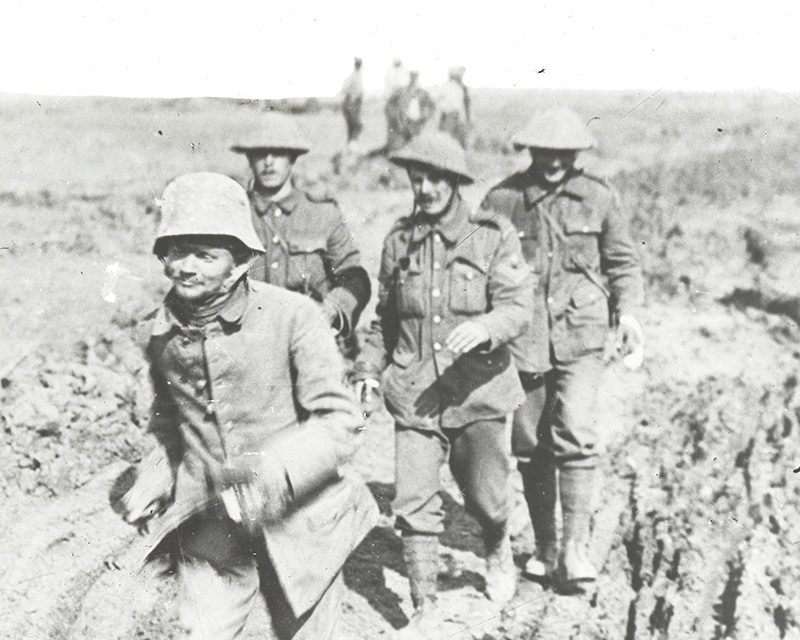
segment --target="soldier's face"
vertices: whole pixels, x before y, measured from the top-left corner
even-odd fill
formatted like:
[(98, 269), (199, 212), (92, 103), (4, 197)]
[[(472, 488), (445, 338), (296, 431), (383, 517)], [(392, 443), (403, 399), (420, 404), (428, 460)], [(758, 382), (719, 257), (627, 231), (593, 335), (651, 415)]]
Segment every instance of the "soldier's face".
[(417, 207), (424, 213), (428, 215), (440, 215), (448, 209), (456, 188), (456, 183), (452, 176), (429, 167), (419, 166), (409, 166), (408, 173)]
[(170, 244), (165, 256), (162, 258), (166, 275), (172, 282), (175, 293), (182, 299), (197, 303), (212, 299), (229, 288), (229, 281), (237, 265), (233, 255), (229, 249), (211, 244), (182, 240), (180, 238)]
[(577, 152), (572, 150), (561, 150), (530, 148), (530, 153), (534, 170), (538, 174), (547, 182), (553, 184), (560, 183), (573, 168), (577, 157)]
[(259, 149), (248, 152), (247, 156), (257, 189), (275, 191), (282, 187), (291, 174), (295, 159), (295, 155), (290, 151), (283, 149)]

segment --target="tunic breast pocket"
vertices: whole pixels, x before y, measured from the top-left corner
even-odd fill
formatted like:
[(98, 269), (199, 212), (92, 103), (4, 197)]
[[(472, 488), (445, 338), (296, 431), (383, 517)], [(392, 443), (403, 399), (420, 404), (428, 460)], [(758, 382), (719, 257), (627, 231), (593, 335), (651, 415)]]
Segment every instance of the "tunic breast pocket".
[(602, 232), (602, 221), (588, 210), (578, 215), (569, 216), (565, 220), (563, 226), (566, 239), (563, 255), (563, 267), (566, 271), (581, 272), (585, 269), (599, 271), (600, 261), (600, 236)]
[(487, 277), (481, 268), (467, 262), (455, 261), (450, 268), (450, 308), (454, 313), (477, 314), (486, 312), (488, 304), (487, 291)]
[(399, 318), (421, 318), (425, 316), (425, 287), (424, 278), (419, 265), (412, 263), (404, 269), (402, 264), (397, 270), (396, 285), (396, 307)]
[(288, 243), (289, 250), (286, 288), (306, 294), (320, 300), (328, 290), (324, 261), (324, 253), (326, 249), (326, 242), (324, 238), (310, 238), (303, 241), (292, 241)]

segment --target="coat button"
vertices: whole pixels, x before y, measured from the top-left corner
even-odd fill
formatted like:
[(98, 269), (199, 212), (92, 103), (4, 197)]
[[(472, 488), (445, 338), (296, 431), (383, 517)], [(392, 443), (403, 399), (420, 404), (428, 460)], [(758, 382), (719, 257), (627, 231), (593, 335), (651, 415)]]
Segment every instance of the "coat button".
[(433, 268), (434, 270), (438, 270), (441, 269), (441, 263), (438, 261), (437, 261), (433, 263)]
[(278, 208), (276, 207), (274, 210), (274, 215), (275, 217), (279, 217), (282, 215), (282, 211)]
[(434, 288), (431, 293), (432, 297), (434, 298), (438, 298), (441, 296), (441, 292), (440, 289), (436, 288)]
[(584, 234), (589, 232), (589, 230), (588, 226), (584, 226), (582, 230)]
[(434, 241), (438, 243), (440, 243), (442, 242), (442, 238), (441, 237), (437, 232), (434, 236)]
[(547, 300), (547, 304), (549, 305), (553, 305), (555, 301), (553, 297), (548, 297)]
[(518, 233), (518, 237), (521, 238), (525, 237), (525, 232), (523, 231), (519, 231)]
[(443, 346), (439, 343), (437, 342), (433, 344), (433, 347), (434, 351), (438, 352), (441, 351), (442, 347)]
[(278, 244), (280, 240), (279, 236), (275, 235), (274, 237), (273, 235), (272, 241), (273, 243)]
[(466, 275), (466, 279), (471, 281), (472, 280), (474, 279), (474, 275), (472, 272), (468, 272)]
[(279, 263), (278, 262), (274, 262), (269, 266), (273, 269), (277, 269), (279, 267)]
[(441, 323), (442, 318), (441, 317), (439, 314), (433, 316), (433, 321), (436, 325), (437, 324)]
[(206, 387), (206, 381), (204, 380), (197, 380), (195, 383), (195, 390), (199, 393), (203, 391)]

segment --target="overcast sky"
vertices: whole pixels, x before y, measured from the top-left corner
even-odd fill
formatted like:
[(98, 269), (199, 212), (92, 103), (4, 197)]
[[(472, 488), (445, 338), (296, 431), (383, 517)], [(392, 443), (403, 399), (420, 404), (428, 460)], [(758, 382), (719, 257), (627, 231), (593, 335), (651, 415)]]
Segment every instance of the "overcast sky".
[(395, 56), (421, 71), (423, 85), (443, 81), (449, 65), (467, 66), (466, 82), (473, 86), (571, 88), (734, 89), (759, 88), (800, 91), (800, 9), (795, 1), (736, 2), (717, 0), (615, 0), (540, 2), (497, 0), (473, 2), (330, 0), (326, 2), (279, 0), (210, 2), (157, 0), (118, 1), (74, 0), (61, 3), (5, 0), (0, 31), (0, 92), (62, 95), (274, 97), (333, 95), (338, 91), (355, 55), (363, 57), (366, 88), (380, 89), (386, 68)]

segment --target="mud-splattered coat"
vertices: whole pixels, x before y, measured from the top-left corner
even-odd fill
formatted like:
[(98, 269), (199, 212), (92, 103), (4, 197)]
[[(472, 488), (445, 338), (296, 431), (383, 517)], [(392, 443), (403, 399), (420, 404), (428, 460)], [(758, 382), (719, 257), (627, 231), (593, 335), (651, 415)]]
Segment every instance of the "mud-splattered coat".
[(201, 330), (184, 325), (171, 310), (169, 299), (156, 318), (147, 350), (155, 392), (150, 428), (166, 451), (176, 475), (173, 504), (151, 524), (153, 545), (199, 510), (220, 502), (218, 488), (222, 465), (253, 456), (264, 461), (264, 472), (281, 479), (288, 506), (282, 518), (262, 526), (269, 554), (287, 597), (297, 615), (311, 607), (328, 587), (349, 554), (374, 523), (378, 511), (367, 489), (359, 482), (342, 479), (339, 472), (354, 452), (357, 432), (363, 420), (350, 391), (343, 383), (343, 362), (318, 306), (303, 296), (265, 283), (252, 283), (240, 289), (215, 320)]
[[(629, 235), (627, 221), (621, 211), (617, 197), (604, 181), (577, 170), (555, 189), (544, 188), (529, 171), (512, 175), (490, 191), (481, 206), (486, 215), (501, 214), (506, 216), (517, 229), (525, 258), (537, 277), (531, 326), (525, 335), (514, 342), (514, 354), (519, 370), (533, 372), (548, 371), (551, 367), (551, 350), (556, 359), (565, 361), (602, 348), (608, 335), (610, 313), (635, 313), (643, 301), (643, 279), (638, 257)], [(610, 304), (598, 284), (607, 288), (611, 295)]]
[[(514, 230), (504, 219), (471, 218), (468, 205), (456, 198), (452, 217), (445, 225), (420, 215), (400, 219), (384, 241), (379, 281), (380, 287), (375, 319), (366, 333), (356, 370), (376, 377), (388, 366), (384, 380), (384, 395), (388, 409), (399, 426), (421, 429), (457, 428), (476, 420), (501, 417), (513, 410), (521, 396), (521, 387), (506, 344), (525, 330), (531, 315), (532, 282)], [(446, 338), (455, 327), (468, 319), (483, 324), (490, 336), (490, 344), (457, 357), (445, 347)]]

